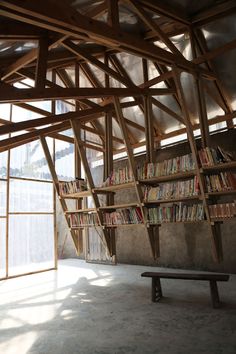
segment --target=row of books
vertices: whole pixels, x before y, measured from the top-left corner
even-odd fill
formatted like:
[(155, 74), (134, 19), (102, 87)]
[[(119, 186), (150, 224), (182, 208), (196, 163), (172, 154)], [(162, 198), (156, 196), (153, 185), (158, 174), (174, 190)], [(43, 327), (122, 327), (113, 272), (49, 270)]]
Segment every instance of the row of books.
[(133, 224), (138, 224), (143, 223), (143, 219), (141, 209), (138, 207), (134, 208), (128, 208), (120, 209), (116, 211), (110, 213), (106, 212), (104, 214), (104, 221), (105, 225), (109, 226), (110, 225), (114, 225)]
[(232, 190), (236, 189), (236, 175), (230, 172), (221, 172), (221, 173), (214, 175), (209, 175), (205, 176), (206, 185), (208, 193), (209, 192), (215, 192), (219, 191)]
[(83, 191), (87, 190), (87, 184), (85, 180), (83, 179), (76, 179), (76, 180), (65, 182), (59, 182), (59, 191), (60, 195), (67, 194), (77, 193)]
[(200, 192), (198, 180), (196, 176), (193, 178), (188, 180), (171, 182), (159, 184), (157, 187), (144, 186), (144, 201), (151, 201), (167, 199), (175, 199), (185, 197), (189, 197), (198, 195)]
[(217, 148), (213, 148), (207, 147), (199, 151), (199, 158), (202, 166), (213, 166), (217, 164), (229, 162), (233, 160), (233, 155), (228, 152), (224, 151), (221, 147), (218, 146)]
[(95, 226), (99, 224), (98, 219), (98, 217), (96, 213), (70, 213), (69, 215), (68, 213), (68, 218), (69, 224), (71, 228), (75, 227), (84, 226)]
[(236, 203), (234, 202), (232, 203), (223, 203), (219, 204), (209, 205), (209, 209), (210, 217), (214, 219), (221, 218), (231, 218), (235, 216), (236, 216)]
[(162, 206), (155, 208), (145, 208), (146, 215), (145, 216), (150, 224), (160, 224), (164, 223), (173, 222), (199, 221), (204, 220), (204, 213), (203, 204), (198, 204), (188, 205), (182, 203), (176, 204), (170, 206)]
[(190, 154), (185, 155), (181, 156), (155, 163), (146, 163), (143, 165), (138, 166), (137, 171), (138, 179), (147, 179), (155, 177), (165, 176), (177, 173), (190, 171), (194, 170), (195, 166), (192, 156), (191, 152)]
[(131, 168), (130, 168), (127, 166), (123, 167), (113, 171), (112, 172), (110, 176), (107, 179), (102, 185), (103, 187), (120, 184), (128, 183), (133, 181), (133, 176)]

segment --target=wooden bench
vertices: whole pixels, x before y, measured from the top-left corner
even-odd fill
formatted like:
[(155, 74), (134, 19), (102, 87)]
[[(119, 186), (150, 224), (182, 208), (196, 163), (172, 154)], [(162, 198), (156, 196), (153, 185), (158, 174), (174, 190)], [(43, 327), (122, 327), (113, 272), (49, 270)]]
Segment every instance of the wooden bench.
[(171, 279), (195, 280), (206, 281), (210, 281), (210, 288), (212, 303), (213, 308), (217, 308), (220, 307), (219, 293), (218, 292), (217, 281), (229, 281), (229, 275), (225, 274), (207, 274), (185, 273), (180, 273), (158, 272), (145, 272), (140, 275), (143, 277), (148, 277), (152, 278), (152, 302), (158, 302), (162, 297), (162, 290), (161, 285), (160, 278)]

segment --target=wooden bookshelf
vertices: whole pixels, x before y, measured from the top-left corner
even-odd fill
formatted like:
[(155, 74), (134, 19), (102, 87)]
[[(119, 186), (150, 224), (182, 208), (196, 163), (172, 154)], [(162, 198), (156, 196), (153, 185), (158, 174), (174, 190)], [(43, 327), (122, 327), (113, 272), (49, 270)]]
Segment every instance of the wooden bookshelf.
[(66, 214), (77, 213), (83, 213), (96, 212), (96, 209), (94, 208), (82, 208), (84, 209), (79, 209), (67, 211), (65, 212)]
[(201, 172), (205, 173), (214, 172), (218, 172), (224, 170), (235, 170), (236, 172), (236, 161), (232, 161), (230, 162), (224, 163), (213, 165), (215, 166), (207, 166), (201, 167)]
[(197, 200), (201, 200), (200, 197), (200, 195), (196, 195), (198, 196), (184, 197), (177, 198), (171, 199), (165, 199), (157, 200), (145, 201), (144, 200), (143, 205), (154, 204), (171, 203), (185, 201)]
[(100, 210), (121, 209), (132, 208), (132, 207), (136, 208), (134, 207), (139, 207), (139, 204), (135, 203), (128, 203), (126, 204), (122, 204), (112, 205), (106, 206), (102, 206), (99, 208)]
[(211, 219), (212, 222), (225, 222), (229, 221), (234, 220), (236, 219), (236, 216), (232, 217), (226, 217), (212, 218)]
[(194, 177), (196, 175), (196, 171), (194, 170), (190, 171), (187, 171), (182, 173), (178, 173), (164, 176), (153, 177), (153, 178), (139, 180), (140, 183), (143, 184), (155, 184), (172, 181), (178, 180), (182, 180)]
[(206, 223), (208, 221), (204, 219), (205, 220), (201, 220), (185, 221), (180, 221), (168, 222), (164, 222), (157, 224), (153, 223), (149, 223), (150, 227), (151, 226), (159, 225), (160, 226), (168, 224), (196, 224), (204, 222)]
[(208, 198), (212, 196), (217, 196), (230, 195), (234, 195), (236, 194), (236, 190), (223, 190), (225, 191), (220, 191), (210, 192), (206, 193), (206, 197)]
[(83, 191), (75, 193), (65, 194), (61, 194), (60, 197), (64, 199), (76, 199), (85, 198), (89, 196), (91, 196), (92, 191), (90, 190), (85, 190), (87, 191)]
[(127, 227), (140, 226), (140, 225), (144, 226), (144, 223), (129, 223), (131, 224), (126, 223), (128, 224), (124, 224), (108, 225), (108, 224), (103, 226), (106, 228), (112, 228), (123, 227)]
[(121, 190), (133, 188), (135, 186), (135, 182), (128, 182), (126, 183), (120, 184), (108, 186), (102, 187), (98, 187), (94, 188), (93, 192), (100, 194), (98, 193), (102, 192), (108, 192), (119, 191)]

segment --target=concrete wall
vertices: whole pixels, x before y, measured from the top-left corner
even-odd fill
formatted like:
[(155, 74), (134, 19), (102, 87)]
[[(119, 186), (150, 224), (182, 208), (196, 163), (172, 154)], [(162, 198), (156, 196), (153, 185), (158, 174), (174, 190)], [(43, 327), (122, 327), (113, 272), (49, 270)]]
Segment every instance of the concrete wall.
[[(129, 228), (121, 227), (117, 229), (117, 258), (118, 262), (123, 263), (147, 265), (158, 265), (167, 267), (217, 271), (236, 273), (236, 220), (230, 220), (221, 225), (224, 256), (224, 261), (218, 265), (213, 261), (209, 228), (206, 223), (188, 224), (166, 224), (161, 226), (160, 231), (160, 241), (161, 255), (157, 263), (153, 261), (148, 240), (146, 237), (143, 226), (137, 226)], [(236, 151), (236, 131), (234, 130), (218, 134), (212, 135), (212, 144), (221, 146), (230, 151)], [(189, 151), (189, 143), (183, 143), (178, 145), (160, 150), (157, 154), (157, 161), (188, 153)], [(117, 193), (115, 199), (117, 203), (129, 202), (136, 201), (136, 193), (132, 190), (125, 190)], [(102, 167), (97, 167), (94, 171), (94, 175), (101, 175)], [(126, 161), (120, 161), (114, 164), (116, 168), (127, 163)], [(145, 156), (141, 156), (136, 159), (140, 161), (145, 159)]]

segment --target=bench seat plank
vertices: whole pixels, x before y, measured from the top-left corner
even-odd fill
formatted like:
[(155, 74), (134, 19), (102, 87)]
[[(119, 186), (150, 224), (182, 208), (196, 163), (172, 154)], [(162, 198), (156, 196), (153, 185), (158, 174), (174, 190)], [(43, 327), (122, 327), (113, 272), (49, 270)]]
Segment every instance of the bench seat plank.
[(218, 292), (217, 281), (229, 281), (229, 274), (222, 274), (210, 273), (206, 274), (198, 273), (190, 273), (156, 272), (145, 272), (140, 275), (143, 277), (147, 277), (152, 278), (152, 301), (157, 302), (163, 297), (160, 278), (173, 279), (196, 280), (209, 281), (210, 285), (211, 299), (213, 308), (219, 308), (220, 306), (219, 294)]
[(154, 278), (152, 277), (171, 279), (179, 279), (192, 280), (196, 280), (211, 281), (209, 280), (218, 281), (228, 281), (229, 279), (229, 275), (227, 274), (211, 274), (191, 273), (181, 273), (155, 272), (145, 272), (140, 275), (143, 277), (149, 277)]

